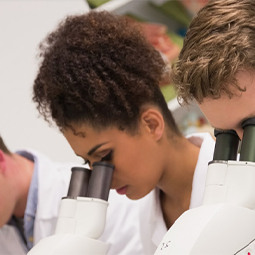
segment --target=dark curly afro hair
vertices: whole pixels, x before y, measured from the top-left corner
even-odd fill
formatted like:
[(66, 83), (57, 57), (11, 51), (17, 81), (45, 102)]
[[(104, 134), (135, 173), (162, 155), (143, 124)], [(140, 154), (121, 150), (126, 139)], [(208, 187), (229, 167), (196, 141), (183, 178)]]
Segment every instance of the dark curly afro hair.
[(159, 83), (165, 70), (165, 64), (160, 55), (146, 40), (141, 34), (135, 24), (131, 23), (127, 18), (106, 12), (98, 12), (92, 11), (87, 14), (67, 17), (40, 45), (40, 52), (41, 62), (39, 71), (34, 83), (34, 94), (33, 99), (39, 111), (49, 123), (51, 117), (60, 129), (70, 127), (74, 124), (85, 123), (99, 129), (111, 126), (117, 127), (122, 130), (136, 130), (142, 106), (149, 104), (158, 106), (168, 124), (178, 133), (177, 128), (159, 87)]

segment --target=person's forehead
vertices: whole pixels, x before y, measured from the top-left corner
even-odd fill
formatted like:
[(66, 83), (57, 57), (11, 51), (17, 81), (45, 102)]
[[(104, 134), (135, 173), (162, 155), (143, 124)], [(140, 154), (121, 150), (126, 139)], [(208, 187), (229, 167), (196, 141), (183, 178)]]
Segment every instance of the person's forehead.
[[(233, 91), (234, 95), (231, 97), (223, 93), (220, 98), (215, 99), (211, 98), (204, 98), (202, 102), (198, 105), (207, 118), (212, 125), (216, 127), (231, 127), (238, 124), (238, 122), (241, 122), (245, 119), (251, 117), (255, 114), (255, 72), (247, 71), (241, 71), (236, 74), (237, 83), (240, 87), (246, 91), (242, 92), (233, 86)], [(228, 86), (232, 86), (230, 83)]]
[(92, 127), (85, 125), (81, 125), (83, 126), (76, 127), (75, 132), (71, 129), (67, 129), (63, 131), (62, 131), (65, 137), (73, 149), (81, 148), (84, 151), (89, 151), (96, 146), (99, 145), (105, 144), (110, 142), (113, 143), (120, 143), (121, 140), (125, 139), (125, 140), (132, 136), (125, 132), (118, 129), (119, 128), (113, 127), (107, 127), (104, 129), (97, 130)]
[(234, 98), (226, 100), (219, 98), (221, 99), (209, 100), (204, 100), (199, 106), (211, 125), (216, 128), (225, 129), (232, 129), (239, 128), (242, 122), (246, 119), (255, 116), (255, 100), (240, 100), (240, 98)]
[(234, 112), (232, 106), (233, 105), (228, 103), (230, 102), (220, 99), (214, 99), (216, 100), (210, 99), (205, 99), (199, 106), (202, 111), (210, 124), (215, 128), (222, 129), (229, 129), (229, 128), (234, 126), (235, 122), (238, 117), (237, 116)]
[(82, 125), (73, 126), (71, 130), (71, 128), (68, 128), (62, 131), (62, 132), (68, 141), (70, 142), (70, 141), (74, 143), (83, 144), (85, 145), (90, 143), (91, 142), (99, 143), (104, 137), (108, 137), (116, 130), (108, 129), (108, 128), (101, 130), (100, 131), (94, 128), (84, 124)]

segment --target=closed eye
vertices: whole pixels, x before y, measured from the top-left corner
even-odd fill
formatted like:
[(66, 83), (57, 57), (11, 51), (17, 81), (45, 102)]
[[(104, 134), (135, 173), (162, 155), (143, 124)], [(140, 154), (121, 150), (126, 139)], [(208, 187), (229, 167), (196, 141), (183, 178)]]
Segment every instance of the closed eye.
[(111, 149), (110, 152), (105, 155), (105, 156), (101, 158), (101, 161), (111, 161), (112, 159), (113, 152)]

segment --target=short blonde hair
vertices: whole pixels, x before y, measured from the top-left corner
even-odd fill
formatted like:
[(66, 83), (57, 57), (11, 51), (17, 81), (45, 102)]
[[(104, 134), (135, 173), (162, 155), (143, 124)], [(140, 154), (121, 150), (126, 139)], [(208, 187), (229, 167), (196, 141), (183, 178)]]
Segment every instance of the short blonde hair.
[(233, 88), (243, 91), (243, 89), (239, 87), (235, 78), (236, 73), (240, 70), (255, 70), (255, 0), (212, 0), (203, 8), (198, 13), (192, 21), (186, 35), (183, 47), (180, 53), (178, 61), (173, 67), (172, 78), (177, 90), (179, 101), (186, 103), (194, 99), (201, 103), (205, 97), (214, 98), (219, 98), (222, 94), (226, 94), (231, 98), (233, 95)]

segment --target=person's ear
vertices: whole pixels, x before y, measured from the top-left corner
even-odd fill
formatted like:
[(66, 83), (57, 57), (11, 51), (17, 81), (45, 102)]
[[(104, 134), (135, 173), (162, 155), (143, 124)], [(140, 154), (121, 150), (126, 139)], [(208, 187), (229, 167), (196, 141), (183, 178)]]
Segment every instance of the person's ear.
[(165, 126), (164, 119), (162, 115), (158, 110), (151, 108), (150, 108), (146, 110), (141, 114), (141, 119), (142, 123), (145, 127), (148, 132), (156, 139), (154, 140), (158, 140), (162, 137), (164, 130)]
[(1, 149), (0, 152), (0, 173), (1, 173), (5, 172), (6, 168), (6, 164), (5, 155), (3, 151)]

